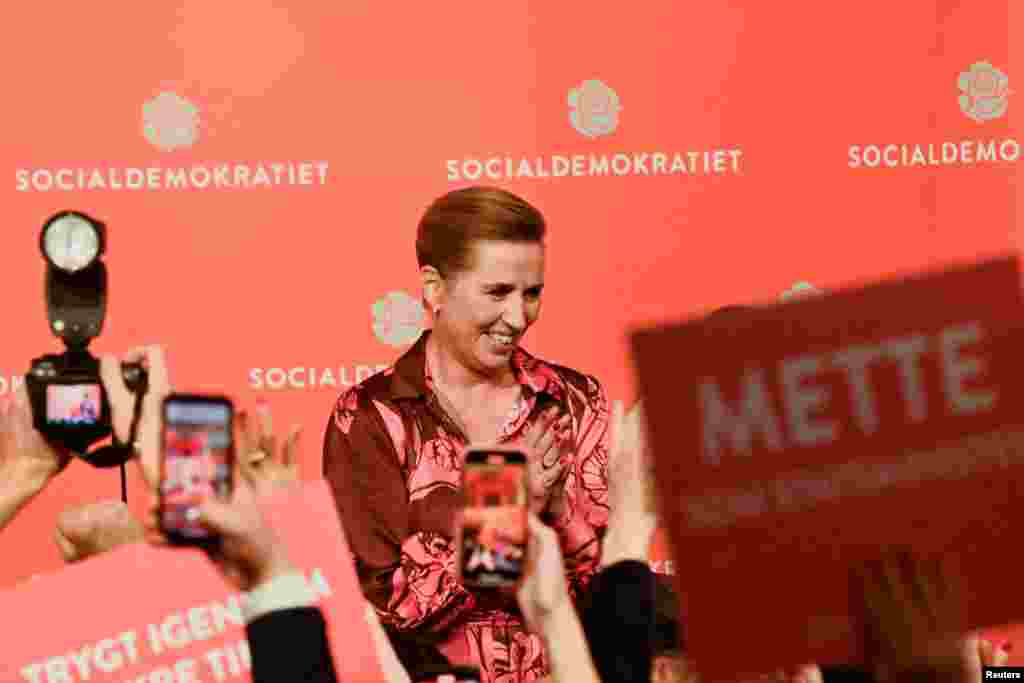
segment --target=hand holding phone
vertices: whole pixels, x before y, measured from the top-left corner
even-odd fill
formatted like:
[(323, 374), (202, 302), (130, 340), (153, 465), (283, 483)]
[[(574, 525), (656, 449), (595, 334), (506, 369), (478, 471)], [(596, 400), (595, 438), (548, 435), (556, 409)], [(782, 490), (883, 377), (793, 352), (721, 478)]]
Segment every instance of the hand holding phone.
[(171, 394), (163, 400), (159, 497), (159, 518), (161, 530), (172, 545), (217, 546), (220, 538), (199, 522), (199, 506), (209, 498), (229, 499), (233, 490), (233, 459), (234, 455), (233, 432), (234, 409), (227, 397), (190, 394)]
[(514, 589), (523, 574), (528, 534), (527, 529), (528, 502), (527, 483), (527, 460), (524, 452), (514, 449), (472, 447), (467, 450), (463, 475), (463, 508), (460, 514), (456, 533), (458, 581), (467, 588), (478, 590)]

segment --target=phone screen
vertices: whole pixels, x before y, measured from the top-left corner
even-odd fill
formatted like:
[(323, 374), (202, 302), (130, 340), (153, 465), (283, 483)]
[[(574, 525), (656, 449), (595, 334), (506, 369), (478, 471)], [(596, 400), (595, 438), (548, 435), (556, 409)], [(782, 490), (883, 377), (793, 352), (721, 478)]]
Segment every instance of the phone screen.
[(215, 536), (198, 522), (198, 506), (209, 497), (229, 498), (232, 488), (232, 429), (233, 409), (229, 400), (217, 397), (183, 396), (172, 396), (165, 399), (162, 444), (160, 499), (161, 527), (170, 540), (181, 543), (212, 541)]
[(459, 667), (449, 674), (443, 674), (437, 677), (436, 683), (480, 683), (481, 679), (480, 674), (478, 669), (467, 667)]
[(526, 456), (521, 451), (485, 451), (472, 449), (467, 452), (463, 478), (463, 507), (458, 531), (459, 549), (459, 581), (466, 587), (478, 589), (513, 588), (522, 576), (525, 559), (527, 532)]
[(47, 385), (46, 406), (46, 419), (48, 424), (65, 426), (76, 425), (96, 425), (102, 417), (102, 397), (100, 384), (78, 384), (56, 385)]

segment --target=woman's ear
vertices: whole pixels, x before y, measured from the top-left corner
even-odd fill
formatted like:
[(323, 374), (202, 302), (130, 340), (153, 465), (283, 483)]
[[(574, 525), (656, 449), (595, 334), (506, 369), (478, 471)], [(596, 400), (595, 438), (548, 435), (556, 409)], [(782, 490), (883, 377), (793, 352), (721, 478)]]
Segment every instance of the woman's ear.
[(423, 297), (427, 307), (435, 317), (438, 313), (443, 302), (445, 286), (445, 281), (441, 274), (435, 267), (427, 265), (422, 267), (420, 271), (421, 275), (421, 281), (423, 292)]

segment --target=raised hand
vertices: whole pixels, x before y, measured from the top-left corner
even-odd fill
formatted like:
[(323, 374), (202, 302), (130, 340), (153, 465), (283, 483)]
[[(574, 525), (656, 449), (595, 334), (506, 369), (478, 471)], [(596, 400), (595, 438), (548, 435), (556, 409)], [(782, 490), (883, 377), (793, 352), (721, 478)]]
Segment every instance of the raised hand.
[[(148, 372), (148, 390), (141, 398), (141, 409), (134, 448), (144, 479), (151, 491), (155, 492), (160, 478), (159, 470), (163, 400), (172, 390), (165, 353), (160, 345), (139, 346), (125, 354), (121, 361), (141, 364)], [(129, 438), (137, 397), (127, 387), (122, 376), (120, 360), (111, 355), (103, 355), (100, 360), (100, 373), (111, 407), (112, 426), (117, 439), (125, 443)]]
[(145, 528), (132, 514), (122, 501), (101, 501), (72, 507), (63, 511), (58, 519), (55, 535), (55, 540), (64, 560), (69, 563), (78, 561), (107, 552), (123, 545), (145, 541)]
[(13, 400), (0, 401), (0, 469), (6, 482), (18, 484), (23, 482), (42, 485), (63, 470), (70, 461), (72, 454), (62, 447), (47, 442), (35, 428), (26, 387), (23, 383), (15, 393)]
[(268, 405), (261, 403), (257, 407), (255, 417), (246, 411), (240, 412), (236, 418), (236, 488), (244, 495), (264, 496), (299, 482), (298, 452), (302, 428), (294, 425), (282, 444), (274, 434), (272, 416)]
[(864, 637), (867, 657), (878, 681), (903, 680), (908, 677), (923, 676), (952, 683), (973, 683), (980, 679), (981, 671), (977, 659), (978, 645), (962, 636), (962, 593), (956, 574), (938, 560), (919, 560), (905, 550), (888, 554), (881, 562), (868, 563), (857, 575), (864, 600), (866, 621)]
[(526, 621), (533, 632), (544, 633), (549, 618), (560, 609), (570, 605), (562, 554), (556, 533), (544, 524), (532, 513), (528, 520), (529, 539), (525, 570), (517, 595), (517, 600)]
[(567, 460), (564, 456), (571, 452), (572, 445), (571, 415), (565, 414), (559, 415), (561, 409), (557, 406), (552, 406), (538, 415), (524, 433), (523, 446), (527, 454), (528, 476), (528, 488), (531, 511), (539, 515), (546, 513), (557, 520), (566, 514), (568, 505), (562, 484)]
[(651, 540), (657, 525), (657, 511), (653, 473), (646, 443), (642, 409), (639, 402), (627, 416), (620, 401), (613, 403), (611, 424), (612, 436), (608, 467), (609, 509), (608, 530), (602, 544), (602, 566), (608, 566), (622, 560), (632, 559), (646, 561)]

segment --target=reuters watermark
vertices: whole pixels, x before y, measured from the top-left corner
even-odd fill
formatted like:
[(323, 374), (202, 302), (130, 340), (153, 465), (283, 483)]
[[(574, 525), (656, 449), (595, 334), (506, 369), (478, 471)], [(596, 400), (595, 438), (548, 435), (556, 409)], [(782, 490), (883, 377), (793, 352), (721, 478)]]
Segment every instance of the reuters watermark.
[(248, 384), (250, 389), (279, 391), (294, 390), (315, 390), (326, 389), (337, 390), (352, 387), (387, 369), (389, 365), (385, 364), (369, 365), (358, 364), (349, 366), (329, 367), (287, 367), (251, 368), (248, 374)]

